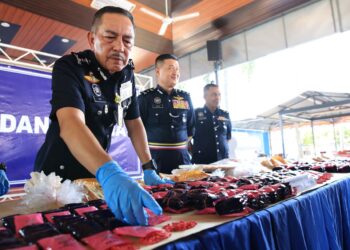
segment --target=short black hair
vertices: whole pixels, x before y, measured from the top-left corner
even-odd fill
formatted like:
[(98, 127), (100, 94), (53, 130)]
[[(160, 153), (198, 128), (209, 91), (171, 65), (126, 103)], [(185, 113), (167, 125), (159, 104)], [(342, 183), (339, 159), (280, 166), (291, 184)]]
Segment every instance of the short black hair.
[(205, 94), (209, 89), (213, 87), (218, 88), (219, 86), (218, 85), (213, 83), (213, 82), (210, 83), (205, 85), (203, 89), (204, 93)]
[(178, 59), (175, 55), (171, 54), (162, 54), (158, 56), (155, 61), (155, 65), (156, 67), (163, 63), (164, 61), (164, 60), (168, 59), (172, 59), (178, 61)]
[(111, 6), (105, 6), (97, 11), (94, 15), (93, 22), (92, 20), (91, 31), (95, 33), (98, 27), (101, 23), (101, 19), (104, 14), (107, 13), (113, 13), (123, 15), (129, 18), (133, 26), (134, 26), (134, 19), (131, 13), (123, 8)]

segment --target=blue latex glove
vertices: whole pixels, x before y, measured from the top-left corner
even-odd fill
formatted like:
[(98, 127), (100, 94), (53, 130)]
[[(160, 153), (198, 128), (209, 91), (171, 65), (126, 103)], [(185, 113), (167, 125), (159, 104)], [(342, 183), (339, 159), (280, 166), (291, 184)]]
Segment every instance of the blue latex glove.
[(6, 194), (8, 191), (10, 186), (9, 183), (7, 176), (4, 170), (0, 170), (0, 196)]
[(151, 169), (148, 169), (144, 170), (144, 181), (146, 185), (150, 185), (150, 186), (162, 184), (166, 184), (166, 183), (170, 184), (174, 184), (174, 182), (170, 180), (160, 178), (160, 177), (156, 172), (156, 171)]
[(119, 166), (116, 161), (109, 161), (103, 165), (97, 170), (96, 177), (98, 181), (101, 185), (103, 190), (105, 199), (108, 206), (117, 218), (118, 219), (132, 225), (148, 225), (148, 217), (144, 207), (149, 208), (154, 213), (158, 215), (162, 214), (162, 209), (149, 193), (143, 189), (140, 185), (127, 175)]

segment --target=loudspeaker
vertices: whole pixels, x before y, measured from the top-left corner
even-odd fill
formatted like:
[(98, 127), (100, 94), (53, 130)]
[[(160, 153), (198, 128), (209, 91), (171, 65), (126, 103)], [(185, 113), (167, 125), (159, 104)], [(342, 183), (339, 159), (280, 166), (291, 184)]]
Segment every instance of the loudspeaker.
[(208, 61), (217, 61), (222, 60), (222, 53), (221, 44), (219, 40), (208, 40), (207, 43), (207, 49)]

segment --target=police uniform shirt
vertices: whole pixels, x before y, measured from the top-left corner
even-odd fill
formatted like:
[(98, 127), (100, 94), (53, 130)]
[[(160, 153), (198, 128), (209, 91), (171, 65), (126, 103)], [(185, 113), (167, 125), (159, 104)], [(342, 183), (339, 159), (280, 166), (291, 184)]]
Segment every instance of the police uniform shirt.
[(193, 156), (193, 163), (202, 164), (208, 164), (228, 157), (228, 142), (231, 138), (231, 124), (230, 120), (229, 113), (221, 109), (216, 109), (213, 114), (205, 105), (203, 108), (199, 108), (195, 110), (196, 123), (195, 130), (195, 134), (193, 138), (193, 146), (192, 150)]
[(52, 96), (51, 103), (52, 109), (50, 115), (51, 122), (46, 137), (45, 141), (38, 153), (36, 158), (34, 171), (42, 171), (46, 174), (53, 172), (65, 179), (69, 179), (88, 178), (94, 176), (76, 160), (69, 150), (67, 146), (61, 138), (59, 124), (56, 115), (56, 111), (64, 107), (73, 107), (81, 110), (85, 116), (85, 123), (97, 139), (102, 147), (107, 151), (110, 146), (113, 127), (123, 119), (128, 120), (139, 118), (139, 111), (137, 103), (133, 69), (133, 65), (131, 61), (123, 70), (112, 75), (100, 66), (91, 50), (84, 51), (65, 56), (56, 61), (52, 74)]
[[(156, 161), (161, 172), (168, 173), (174, 168), (181, 164), (190, 164), (190, 157), (188, 154), (187, 145), (188, 137), (193, 136), (194, 130), (194, 111), (189, 93), (181, 90), (175, 89), (169, 94), (158, 85), (156, 88), (151, 88), (142, 92), (138, 98), (140, 111), (140, 115), (146, 130), (148, 139), (148, 143), (151, 150), (152, 156)], [(175, 151), (182, 150), (182, 155), (174, 155)], [(162, 156), (154, 154), (157, 151), (163, 151)], [(157, 160), (158, 157), (164, 158), (165, 153), (168, 159)], [(167, 165), (167, 170), (164, 169), (162, 165)]]

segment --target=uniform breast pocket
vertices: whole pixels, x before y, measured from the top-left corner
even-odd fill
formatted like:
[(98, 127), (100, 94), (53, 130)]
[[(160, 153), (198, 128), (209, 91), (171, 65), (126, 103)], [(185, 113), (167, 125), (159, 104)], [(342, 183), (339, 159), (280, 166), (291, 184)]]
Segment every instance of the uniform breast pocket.
[(92, 114), (91, 114), (94, 118), (96, 120), (101, 123), (105, 126), (108, 127), (113, 126), (116, 124), (117, 120), (117, 111), (115, 105), (111, 104), (107, 102), (92, 102), (90, 106)]
[(219, 130), (223, 132), (226, 132), (227, 130), (227, 122), (225, 121), (219, 121)]
[(169, 115), (172, 119), (173, 123), (176, 127), (181, 127), (186, 126), (187, 122), (187, 111), (183, 110), (178, 110), (177, 112), (173, 112), (169, 113)]

